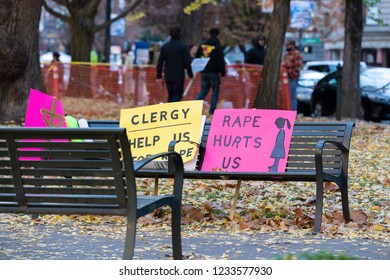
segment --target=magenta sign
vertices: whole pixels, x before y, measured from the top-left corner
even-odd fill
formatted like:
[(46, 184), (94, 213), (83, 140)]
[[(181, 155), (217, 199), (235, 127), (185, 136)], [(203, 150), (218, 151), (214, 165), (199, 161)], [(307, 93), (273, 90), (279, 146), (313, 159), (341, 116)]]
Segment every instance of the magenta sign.
[(222, 170), (242, 172), (284, 172), (287, 162), (287, 158), (294, 124), (297, 111), (256, 109), (218, 109), (214, 113), (208, 138), (204, 160), (201, 169), (203, 171)]

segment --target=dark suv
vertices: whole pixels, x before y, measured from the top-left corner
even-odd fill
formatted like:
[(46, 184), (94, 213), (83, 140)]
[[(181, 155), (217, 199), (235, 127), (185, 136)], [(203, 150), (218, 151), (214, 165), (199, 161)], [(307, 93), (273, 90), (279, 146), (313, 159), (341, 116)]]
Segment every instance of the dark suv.
[[(389, 120), (390, 118), (390, 68), (382, 68), (378, 67), (365, 70), (360, 75), (360, 86), (362, 107), (365, 119), (374, 121)], [(313, 116), (329, 116), (335, 113), (336, 109), (336, 99), (337, 87), (336, 72), (332, 72), (320, 80), (318, 82), (313, 91), (311, 98), (311, 107)]]

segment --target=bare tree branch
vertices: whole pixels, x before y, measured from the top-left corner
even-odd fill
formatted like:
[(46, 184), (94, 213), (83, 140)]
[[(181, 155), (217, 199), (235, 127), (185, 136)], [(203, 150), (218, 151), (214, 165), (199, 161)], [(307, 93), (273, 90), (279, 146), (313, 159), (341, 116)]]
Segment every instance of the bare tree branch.
[(145, 0), (134, 0), (130, 5), (126, 7), (123, 11), (114, 18), (99, 25), (96, 25), (93, 31), (93, 32), (97, 32), (104, 29), (112, 23), (124, 17), (131, 12), (143, 2)]
[[(44, 0), (43, 3), (43, 5), (47, 12), (48, 12), (54, 16), (64, 21), (69, 23), (71, 19), (70, 17), (58, 12), (53, 9), (48, 5), (46, 0)], [(56, 3), (60, 5), (65, 6), (65, 1), (61, 0), (52, 0)]]

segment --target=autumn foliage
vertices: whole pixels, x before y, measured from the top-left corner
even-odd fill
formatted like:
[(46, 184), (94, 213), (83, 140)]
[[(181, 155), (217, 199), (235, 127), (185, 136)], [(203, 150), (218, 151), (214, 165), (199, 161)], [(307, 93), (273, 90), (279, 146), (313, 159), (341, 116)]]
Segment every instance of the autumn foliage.
[[(268, 182), (258, 181), (242, 182), (240, 194), (234, 219), (230, 220), (230, 213), (231, 203), (234, 196), (236, 181), (222, 180), (185, 180), (183, 208), (183, 226), (187, 229), (195, 229), (200, 230), (210, 227), (233, 231), (255, 231), (270, 232), (281, 231), (302, 234), (311, 232), (314, 223), (315, 197), (315, 184), (306, 182)], [(334, 236), (363, 237), (388, 239), (390, 219), (389, 191), (390, 187), (389, 165), (390, 143), (390, 126), (386, 124), (381, 124), (356, 121), (356, 125), (352, 139), (349, 163), (349, 200), (353, 222), (346, 224), (343, 219), (341, 208), (341, 197), (337, 186), (331, 183), (325, 185), (324, 211), (322, 229), (322, 233)], [(76, 111), (85, 118), (118, 119), (120, 107), (114, 102), (95, 102), (88, 106), (76, 99), (68, 98), (63, 100), (65, 110)], [(141, 225), (153, 227), (161, 219), (168, 219), (169, 215), (160, 212), (154, 216), (146, 217), (140, 221)], [(139, 179), (140, 193), (153, 193), (154, 179)], [(159, 190), (163, 192), (171, 187), (172, 180), (162, 180), (163, 187)], [(317, 119), (298, 117), (297, 121), (329, 121), (329, 119)]]

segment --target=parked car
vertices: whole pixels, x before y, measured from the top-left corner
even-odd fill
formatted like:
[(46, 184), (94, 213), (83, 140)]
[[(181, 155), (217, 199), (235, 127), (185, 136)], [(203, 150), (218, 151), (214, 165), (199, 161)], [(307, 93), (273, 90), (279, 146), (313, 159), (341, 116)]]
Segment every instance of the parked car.
[[(390, 120), (390, 68), (385, 68), (379, 67), (365, 70), (360, 75), (360, 85), (362, 108), (365, 119), (375, 121)], [(336, 72), (333, 72), (320, 79), (315, 87), (311, 97), (311, 106), (314, 116), (328, 116), (334, 114), (336, 110), (336, 101), (337, 87)]]
[[(311, 70), (321, 72), (326, 74), (327, 73), (333, 72), (337, 70), (338, 65), (342, 66), (344, 61), (340, 60), (325, 60), (323, 61), (309, 61), (305, 63), (302, 70)], [(360, 62), (360, 70), (361, 72), (367, 69), (367, 66), (365, 62)]]
[(325, 74), (320, 72), (309, 70), (300, 72), (300, 77), (298, 82), (297, 91), (297, 97), (298, 105), (297, 112), (303, 114), (307, 116), (311, 115), (311, 96), (315, 86), (319, 80), (325, 76)]

